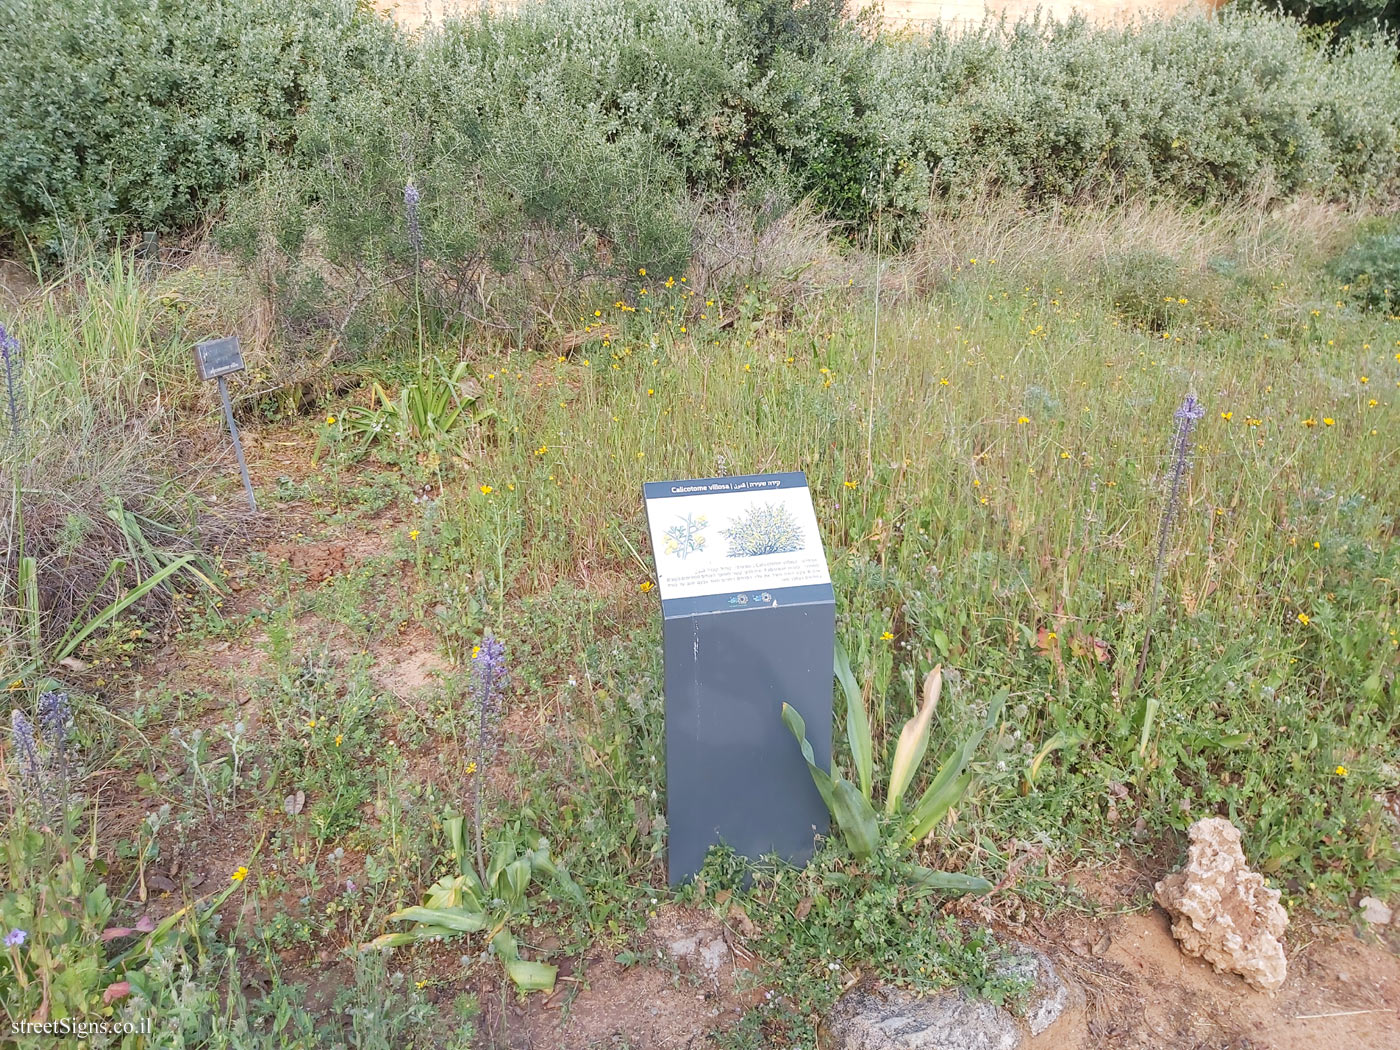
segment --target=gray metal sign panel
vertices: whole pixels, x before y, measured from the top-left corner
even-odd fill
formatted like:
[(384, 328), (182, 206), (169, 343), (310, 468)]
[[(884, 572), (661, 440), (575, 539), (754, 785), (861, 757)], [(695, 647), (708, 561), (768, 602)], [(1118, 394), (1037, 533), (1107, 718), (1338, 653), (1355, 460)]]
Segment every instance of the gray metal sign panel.
[(773, 853), (799, 865), (811, 858), (815, 835), (827, 831), (828, 815), (797, 746), (781, 720), (781, 705), (787, 701), (804, 717), (817, 763), (829, 766), (831, 744), (834, 596), (804, 474), (792, 473), (649, 483), (644, 488), (662, 604), (666, 705), (668, 876), (673, 886), (696, 874), (710, 846), (723, 843), (750, 859)]
[(194, 346), (194, 356), (198, 375), (201, 380), (209, 380), (243, 370), (245, 366), (241, 353), (237, 335), (198, 343)]

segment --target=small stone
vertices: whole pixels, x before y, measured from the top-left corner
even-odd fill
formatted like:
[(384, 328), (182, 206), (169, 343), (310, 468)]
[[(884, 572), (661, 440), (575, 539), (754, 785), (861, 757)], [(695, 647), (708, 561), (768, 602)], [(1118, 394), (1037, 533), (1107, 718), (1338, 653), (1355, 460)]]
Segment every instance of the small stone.
[(1241, 833), (1231, 822), (1222, 818), (1208, 818), (1193, 823), (1188, 830), (1190, 845), (1185, 869), (1156, 883), (1155, 899), (1172, 918), (1172, 933), (1184, 953), (1207, 960), (1220, 972), (1235, 972), (1255, 989), (1273, 991), (1283, 984), (1288, 970), (1282, 940), (1288, 919), (1278, 891), (1268, 888), (1262, 876), (1248, 868), (1241, 846)]
[(1376, 926), (1389, 924), (1393, 921), (1394, 915), (1392, 908), (1382, 901), (1373, 897), (1367, 896), (1358, 901), (1362, 920), (1371, 925)]
[(1012, 954), (997, 969), (1000, 974), (1027, 983), (1030, 987), (1023, 1016), (1032, 1036), (1039, 1036), (1058, 1020), (1071, 1005), (1074, 994), (1048, 956), (1024, 944), (1015, 943), (1011, 946)]
[(898, 989), (880, 986), (858, 986), (845, 993), (822, 1020), (818, 1044), (826, 1050), (1019, 1050), (1024, 1034), (1008, 1012), (990, 1002), (970, 998), (958, 990), (923, 997)]

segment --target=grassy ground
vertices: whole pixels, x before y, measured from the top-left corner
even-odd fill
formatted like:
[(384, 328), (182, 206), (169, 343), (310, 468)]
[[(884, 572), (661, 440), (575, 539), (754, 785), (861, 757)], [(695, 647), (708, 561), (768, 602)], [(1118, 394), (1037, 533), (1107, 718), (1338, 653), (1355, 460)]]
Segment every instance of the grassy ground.
[[(1190, 821), (1219, 813), (1243, 827), (1247, 854), (1297, 908), (1344, 914), (1360, 896), (1396, 894), (1400, 611), (1394, 512), (1400, 501), (1400, 319), (1361, 305), (1325, 263), (1366, 228), (1366, 220), (1317, 205), (1219, 215), (1148, 206), (1036, 216), (988, 203), (936, 221), (912, 254), (876, 260), (815, 248), (817, 281), (761, 271), (740, 286), (693, 288), (687, 275), (643, 274), (581, 308), (577, 328), (540, 353), (428, 338), (365, 363), (353, 390), (306, 404), (250, 395), (242, 402), (264, 516), (239, 520), (237, 478), (221, 464), (214, 402), (190, 380), (186, 345), (238, 314), (240, 279), (220, 265), (147, 279), (111, 267), (35, 298), (12, 327), (28, 350), (22, 513), (42, 505), (55, 535), (40, 566), (57, 580), (90, 545), (114, 488), (172, 529), (166, 563), (190, 545), (222, 595), (189, 573), (159, 607), (125, 609), (72, 652), (16, 678), (17, 704), (61, 681), (75, 705), (71, 814), (34, 809), (35, 786), (7, 761), (10, 870), (3, 921), (79, 953), (72, 936), (44, 926), (43, 880), (108, 886), (116, 926), (172, 912), (183, 893), (201, 901), (112, 1011), (162, 1007), (171, 1045), (470, 1045), (478, 1009), (499, 1017), (507, 994), (479, 933), (381, 955), (355, 953), (445, 872), (457, 873), (442, 815), (478, 812), (490, 851), (503, 829), (542, 835), (584, 893), (580, 903), (542, 868), (510, 923), (527, 956), (559, 963), (602, 949), (627, 965), (666, 900), (660, 632), (640, 492), (644, 480), (792, 469), (807, 471), (838, 597), (838, 632), (866, 686), (878, 765), (883, 765), (929, 666), (953, 669), (929, 749), (944, 754), (1000, 689), (1010, 692), (1002, 720), (977, 752), (971, 789), (916, 853), (921, 863), (999, 881), (1011, 871), (1023, 906), (1052, 909), (1078, 900), (1063, 871), (1128, 852), (1174, 864)], [(927, 986), (953, 981), (1014, 1002), (987, 938), (901, 886), (892, 854), (859, 863), (836, 841), (804, 873), (763, 868), (746, 887), (737, 860), (720, 855), (682, 900), (744, 922), (764, 997), (723, 1038), (730, 1046), (810, 1045), (813, 1021), (856, 968)], [(479, 646), (500, 639), (511, 676), (497, 751), (480, 747)], [(1203, 407), (1159, 563), (1177, 409), (1190, 393)], [(89, 943), (90, 972), (59, 1009), (96, 1014), (113, 971)], [(42, 997), (19, 962), (0, 972), (10, 1017), (31, 1016)], [(472, 401), (455, 427), (428, 426), (425, 402), (451, 388)], [(114, 432), (138, 448), (129, 470), (71, 464), (84, 448), (109, 465)], [(21, 668), (31, 645), (20, 620), (9, 653)], [(260, 343), (255, 368), (276, 369)]]

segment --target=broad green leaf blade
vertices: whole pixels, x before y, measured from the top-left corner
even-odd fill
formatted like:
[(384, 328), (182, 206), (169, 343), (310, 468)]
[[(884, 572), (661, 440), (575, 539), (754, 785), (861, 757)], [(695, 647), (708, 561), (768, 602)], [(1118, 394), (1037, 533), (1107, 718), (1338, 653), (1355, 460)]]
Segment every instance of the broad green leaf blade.
[(417, 943), (419, 938), (415, 932), (401, 932), (381, 935), (360, 945), (360, 951), (366, 951), (380, 949), (389, 949), (399, 947), (407, 947)]
[(912, 864), (907, 873), (907, 884), (913, 889), (919, 892), (954, 894), (971, 893), (986, 893), (994, 888), (994, 884), (984, 878), (958, 873), (950, 873)]
[(815, 764), (813, 751), (805, 733), (805, 722), (797, 711), (785, 702), (782, 707), (782, 720), (799, 743), (813, 780), (828, 810), (834, 816), (836, 811), (831, 776)]
[(517, 843), (514, 836), (508, 830), (503, 828), (488, 860), (485, 876), (486, 884), (492, 894), (500, 895), (499, 879), (501, 874), (509, 864), (517, 859)]
[[(971, 772), (952, 777), (939, 786), (938, 792), (926, 792), (912, 814), (907, 839), (909, 845), (916, 843), (929, 833), (933, 828), (961, 798), (971, 784), (972, 776)], [(959, 755), (951, 758), (945, 767), (955, 772), (962, 767)]]
[(419, 906), (413, 906), (396, 911), (388, 916), (390, 920), (419, 922), (425, 924), (443, 927), (456, 932), (479, 932), (487, 927), (486, 917), (483, 913), (456, 909), (431, 908)]
[(471, 863), (465, 835), (465, 819), (463, 815), (449, 811), (443, 817), (443, 826), (456, 863), (460, 873), (466, 875), (471, 869)]
[(29, 641), (31, 663), (42, 660), (41, 612), (38, 594), (38, 578), (37, 561), (32, 555), (19, 558), (19, 587), (24, 629)]
[(426, 906), (433, 908), (440, 908), (478, 912), (483, 910), (481, 899), (476, 889), (478, 884), (475, 875), (443, 876), (425, 894)]
[(936, 666), (925, 679), (922, 705), (915, 717), (907, 721), (901, 731), (892, 763), (885, 808), (886, 816), (894, 814), (926, 753), (930, 734), (931, 720), (940, 696), (942, 683), (941, 666)]
[(855, 784), (839, 777), (833, 783), (833, 814), (855, 857), (865, 860), (873, 853), (879, 842), (879, 832), (878, 819), (872, 805)]
[(512, 982), (523, 992), (537, 991), (550, 992), (554, 988), (558, 967), (543, 963), (526, 961), (518, 960), (504, 962), (505, 972)]
[(972, 774), (963, 772), (987, 731), (998, 723), (1006, 698), (1006, 692), (1002, 691), (990, 703), (986, 720), (969, 738), (946, 759), (935, 778), (918, 801), (907, 822), (907, 842), (913, 844), (923, 838), (964, 794), (972, 780)]
[(582, 890), (572, 878), (564, 865), (554, 862), (549, 853), (547, 846), (542, 846), (530, 852), (531, 862), (535, 870), (553, 878), (566, 897), (582, 907), (587, 907), (587, 900)]
[(1069, 749), (1077, 746), (1084, 740), (1084, 734), (1079, 730), (1060, 730), (1051, 737), (1034, 756), (1027, 775), (1027, 783), (1033, 787), (1043, 762), (1053, 752), (1062, 748)]
[[(84, 624), (75, 623), (49, 657), (50, 663), (58, 663), (75, 652), (88, 637), (158, 587), (168, 578), (184, 569), (194, 557), (187, 554), (173, 560), (122, 597), (112, 602)], [(120, 571), (120, 560), (112, 562), (116, 571)]]
[(869, 800), (872, 796), (873, 756), (872, 736), (862, 693), (856, 681), (847, 654), (839, 641), (835, 645), (834, 674), (842, 688), (845, 698), (847, 735), (862, 794)]
[(517, 908), (522, 905), (531, 880), (531, 865), (528, 859), (520, 858), (508, 865), (504, 870), (505, 891), (504, 896), (508, 903)]
[(441, 926), (419, 925), (409, 931), (383, 934), (359, 946), (361, 951), (406, 947), (437, 938), (445, 939), (455, 937), (459, 931), (452, 930)]

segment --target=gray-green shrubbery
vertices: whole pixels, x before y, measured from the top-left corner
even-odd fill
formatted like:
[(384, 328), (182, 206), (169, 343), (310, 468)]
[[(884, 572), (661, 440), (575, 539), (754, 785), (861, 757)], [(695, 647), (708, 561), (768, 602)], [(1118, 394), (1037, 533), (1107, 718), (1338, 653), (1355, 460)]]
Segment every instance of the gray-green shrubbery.
[[(993, 186), (1038, 199), (1158, 191), (1198, 200), (1248, 193), (1360, 195), (1391, 192), (1400, 170), (1400, 76), (1393, 43), (1381, 37), (1329, 48), (1297, 21), (1249, 12), (1148, 22), (1129, 28), (1098, 28), (1082, 21), (991, 23), (964, 33), (889, 34), (841, 17), (836, 4), (796, 8), (787, 0), (552, 0), (509, 13), (452, 19), (407, 45), (388, 78), (368, 78), (361, 90), (312, 99), (295, 125), (295, 143), (240, 200), (228, 237), (258, 257), (294, 321), (345, 329), (359, 302), (418, 273), (429, 303), (450, 316), (516, 326), (567, 282), (648, 270), (678, 274), (690, 249), (694, 197), (747, 192), (813, 200), (824, 215), (863, 235), (875, 221), (897, 243), (917, 231), (932, 199)], [(410, 182), (420, 198), (410, 223), (402, 194)]]
[(400, 42), (390, 27), (351, 0), (0, 0), (0, 236), (25, 237), (46, 253), (60, 252), (79, 227), (97, 239), (128, 230), (173, 229), (193, 224), (235, 184), (262, 166), (266, 155), (286, 147), (297, 112), (325, 105), (372, 74), (381, 81)]
[[(187, 0), (0, 0), (15, 14), (0, 31), (0, 225), (47, 243), (80, 220), (99, 231), (188, 225), (242, 180), (229, 237), (263, 259), (263, 272), (298, 305), (293, 321), (342, 327), (368, 289), (401, 283), (422, 263), (438, 308), (481, 320), (515, 312), (490, 274), (512, 274), (511, 298), (538, 303), (539, 288), (646, 267), (676, 273), (690, 250), (692, 200), (737, 192), (811, 199), (826, 216), (862, 233), (876, 220), (895, 241), (916, 231), (932, 198), (994, 185), (1035, 199), (1158, 191), (1198, 200), (1247, 193), (1360, 195), (1392, 192), (1400, 169), (1400, 69), (1393, 40), (1375, 35), (1332, 47), (1298, 21), (1244, 10), (1101, 29), (1082, 22), (992, 22), (966, 32), (888, 33), (840, 15), (840, 0), (794, 6), (791, 0), (548, 0), (509, 14), (474, 14), (408, 37), (345, 0), (226, 0), (212, 9)], [(420, 197), (415, 224), (406, 222), (403, 192), (411, 181)]]
[(1392, 44), (1378, 39), (1335, 49), (1315, 48), (1302, 27), (1288, 19), (1234, 12), (1215, 19), (1184, 17), (1127, 28), (1096, 28), (1076, 19), (1066, 23), (989, 24), (972, 33), (901, 37), (871, 46), (875, 140), (870, 167), (878, 170), (879, 199), (902, 215), (921, 211), (931, 193), (991, 183), (1041, 197), (1142, 190), (1173, 192), (1195, 200), (1247, 193), (1266, 183), (1281, 196), (1309, 189), (1351, 195), (1392, 188), (1396, 181), (1400, 77)]

